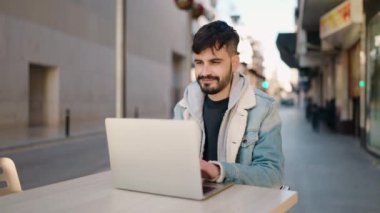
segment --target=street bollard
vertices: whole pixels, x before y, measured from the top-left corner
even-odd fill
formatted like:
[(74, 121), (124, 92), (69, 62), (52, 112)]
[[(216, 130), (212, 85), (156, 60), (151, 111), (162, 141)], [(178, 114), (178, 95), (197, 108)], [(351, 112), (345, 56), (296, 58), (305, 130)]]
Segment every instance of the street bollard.
[(135, 107), (134, 112), (134, 118), (139, 118), (139, 108), (137, 107)]
[(68, 137), (70, 136), (70, 110), (68, 109), (66, 109), (65, 114), (65, 136)]

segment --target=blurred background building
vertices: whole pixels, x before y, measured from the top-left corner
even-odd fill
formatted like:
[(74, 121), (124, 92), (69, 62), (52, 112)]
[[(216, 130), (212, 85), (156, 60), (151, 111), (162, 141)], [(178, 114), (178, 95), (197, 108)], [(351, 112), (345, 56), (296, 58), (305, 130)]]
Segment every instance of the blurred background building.
[(295, 12), (297, 27), (297, 32), (293, 34), (289, 33), (279, 34), (277, 44), (283, 60), (291, 67), (298, 69), (300, 73), (299, 83), (301, 99), (305, 101), (307, 116), (317, 117), (328, 126), (339, 133), (353, 135), (360, 138), (362, 147), (375, 154), (380, 154), (380, 141), (378, 131), (380, 127), (378, 102), (379, 98), (378, 75), (379, 70), (377, 69), (379, 38), (379, 18), (380, 2), (373, 0), (333, 0), (329, 1), (307, 0), (298, 0), (298, 6)]
[(94, 1), (55, 1), (39, 0), (35, 1), (19, 0), (1, 0), (0, 5), (0, 61), (1, 67), (0, 90), (0, 124), (1, 128), (57, 127), (62, 126), (65, 119), (66, 110), (70, 110), (73, 130), (86, 128), (97, 129), (102, 125), (104, 117), (113, 116), (115, 109), (115, 90), (114, 86), (115, 78), (115, 59), (114, 47), (115, 33), (114, 2)]
[[(62, 134), (68, 115), (72, 134), (95, 131), (104, 131), (104, 117), (115, 117), (116, 77), (115, 71), (116, 1), (90, 0), (70, 0), (66, 1), (50, 0), (29, 1), (25, 0), (1, 0), (0, 5), (0, 61), (1, 67), (0, 90), (0, 128), (5, 129), (29, 129), (52, 130), (58, 134)], [(191, 54), (190, 50), (192, 17), (190, 13), (179, 10), (172, 1), (156, 1), (138, 0), (126, 1), (124, 18), (125, 30), (123, 35), (125, 42), (125, 58), (123, 94), (125, 115), (131, 117), (149, 117), (170, 118), (174, 104), (181, 98), (184, 86), (190, 81)]]
[(170, 118), (175, 104), (182, 98), (184, 87), (190, 82), (191, 56), (191, 38), (192, 16), (189, 11), (178, 9), (173, 1), (128, 0), (126, 3), (126, 72), (126, 101), (127, 117), (134, 117)]

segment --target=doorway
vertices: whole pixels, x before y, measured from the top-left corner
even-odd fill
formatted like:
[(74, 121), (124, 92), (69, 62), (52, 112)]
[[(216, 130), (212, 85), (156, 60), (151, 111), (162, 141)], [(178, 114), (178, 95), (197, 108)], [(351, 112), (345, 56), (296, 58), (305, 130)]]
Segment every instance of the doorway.
[(55, 126), (59, 124), (59, 107), (58, 76), (58, 72), (56, 67), (52, 66), (47, 66), (33, 63), (29, 65), (29, 126), (34, 127)]
[(184, 66), (184, 57), (181, 55), (173, 52), (172, 57), (172, 75), (171, 96), (171, 107), (170, 111), (172, 116), (173, 116), (173, 110), (177, 102), (182, 98), (184, 73), (185, 73)]

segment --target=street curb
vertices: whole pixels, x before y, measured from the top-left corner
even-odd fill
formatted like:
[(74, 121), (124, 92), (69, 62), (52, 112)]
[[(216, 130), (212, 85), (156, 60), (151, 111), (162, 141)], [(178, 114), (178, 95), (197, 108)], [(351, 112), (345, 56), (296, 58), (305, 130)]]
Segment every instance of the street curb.
[(68, 137), (62, 136), (54, 137), (43, 139), (38, 139), (27, 141), (23, 143), (16, 144), (9, 146), (1, 147), (0, 150), (0, 154), (5, 153), (14, 152), (26, 149), (37, 147), (42, 145), (55, 144), (66, 142), (76, 139), (93, 136), (105, 134), (105, 131), (93, 131), (95, 132), (90, 132), (75, 134)]

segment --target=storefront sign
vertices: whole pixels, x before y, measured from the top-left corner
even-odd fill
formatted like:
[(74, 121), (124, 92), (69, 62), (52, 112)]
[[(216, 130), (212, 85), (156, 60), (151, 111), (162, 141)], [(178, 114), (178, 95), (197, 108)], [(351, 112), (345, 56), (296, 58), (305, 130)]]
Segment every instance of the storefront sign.
[(322, 39), (352, 24), (359, 23), (362, 21), (362, 13), (363, 15), (362, 6), (362, 0), (347, 0), (321, 17), (320, 22), (320, 36)]

